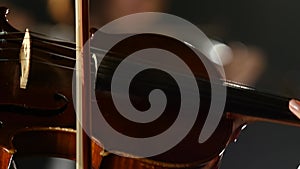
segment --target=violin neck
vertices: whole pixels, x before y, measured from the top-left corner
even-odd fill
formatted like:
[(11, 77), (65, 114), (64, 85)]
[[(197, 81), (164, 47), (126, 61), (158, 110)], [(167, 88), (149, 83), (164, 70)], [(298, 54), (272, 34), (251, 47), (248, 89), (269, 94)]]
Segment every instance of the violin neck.
[[(300, 121), (289, 109), (289, 104), (290, 98), (283, 97), (258, 91), (252, 88), (238, 84), (226, 81), (222, 84), (227, 88), (226, 102), (224, 112), (226, 112), (229, 118), (241, 118), (247, 122), (260, 121), (270, 122), (290, 125), (299, 126), (300, 128)], [(169, 90), (169, 93), (174, 93), (174, 90), (178, 87), (164, 81), (161, 77), (156, 76), (148, 81), (144, 79), (136, 82), (140, 87), (153, 88), (158, 88), (166, 90)], [(202, 99), (209, 101), (211, 101), (211, 84), (209, 80), (201, 78), (197, 78), (197, 82), (199, 87), (199, 92)], [(104, 75), (99, 74), (98, 77), (102, 84), (96, 88), (103, 90), (110, 89), (110, 81), (106, 79), (112, 76), (108, 74)], [(176, 98), (175, 93), (173, 98)]]
[(225, 84), (227, 88), (227, 97), (225, 109), (226, 112), (230, 112), (231, 115), (235, 117), (242, 117), (248, 121), (252, 122), (253, 121), (258, 121), (273, 122), (282, 124), (286, 124), (296, 126), (300, 126), (300, 120), (290, 111), (288, 107), (290, 98), (287, 98), (266, 93), (260, 92), (250, 88), (241, 85), (233, 84), (235, 83), (226, 82)]

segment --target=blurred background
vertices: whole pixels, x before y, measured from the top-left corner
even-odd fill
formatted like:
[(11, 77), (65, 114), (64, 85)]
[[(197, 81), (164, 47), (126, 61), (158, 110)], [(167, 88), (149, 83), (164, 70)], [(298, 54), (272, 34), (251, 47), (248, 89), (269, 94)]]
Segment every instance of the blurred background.
[[(298, 53), (300, 37), (300, 1), (296, 0), (223, 0), (191, 0), (187, 1), (175, 0), (91, 0), (91, 11), (90, 18), (92, 27), (98, 28), (110, 21), (119, 17), (136, 12), (151, 11), (167, 12), (186, 19), (196, 25), (207, 34), (210, 38), (226, 44), (232, 47), (233, 58), (225, 67), (227, 78), (256, 87), (258, 90), (289, 97), (300, 98), (300, 57)], [(248, 126), (242, 133), (238, 141), (230, 145), (226, 152), (220, 169), (263, 169), (267, 168), (278, 169), (296, 169), (300, 164), (300, 129), (295, 127), (264, 123), (255, 123)], [(27, 28), (32, 31), (41, 33), (69, 41), (74, 41), (74, 3), (70, 0), (1, 0), (0, 6), (7, 6), (10, 10), (8, 17), (9, 23), (22, 32)]]

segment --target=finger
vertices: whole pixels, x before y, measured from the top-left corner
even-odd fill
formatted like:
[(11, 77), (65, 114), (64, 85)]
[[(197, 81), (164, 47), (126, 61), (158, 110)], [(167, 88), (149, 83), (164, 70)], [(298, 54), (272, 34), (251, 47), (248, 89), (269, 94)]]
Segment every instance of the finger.
[(291, 100), (290, 100), (289, 104), (289, 108), (300, 120), (300, 101), (298, 101), (294, 99), (293, 99)]

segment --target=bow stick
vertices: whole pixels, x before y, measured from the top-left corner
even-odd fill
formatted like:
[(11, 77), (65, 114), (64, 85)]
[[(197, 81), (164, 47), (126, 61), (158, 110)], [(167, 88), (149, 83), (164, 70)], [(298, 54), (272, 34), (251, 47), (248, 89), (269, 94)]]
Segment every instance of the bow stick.
[(76, 137), (76, 169), (91, 169), (91, 141), (87, 135), (83, 130), (82, 125), (86, 125), (91, 124), (90, 119), (83, 114), (91, 111), (90, 98), (88, 94), (90, 87), (90, 63), (85, 63), (90, 61), (89, 59), (85, 59), (82, 57), (89, 57), (89, 54), (83, 56), (83, 47), (85, 43), (88, 43), (89, 35), (89, 0), (75, 0), (75, 15), (76, 49), (76, 108), (75, 108), (77, 115), (77, 121), (76, 128), (77, 132)]

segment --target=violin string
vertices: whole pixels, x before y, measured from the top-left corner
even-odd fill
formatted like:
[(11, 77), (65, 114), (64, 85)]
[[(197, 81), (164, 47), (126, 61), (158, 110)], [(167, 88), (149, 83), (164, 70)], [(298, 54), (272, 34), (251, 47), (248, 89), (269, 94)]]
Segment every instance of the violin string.
[[(102, 71), (98, 71), (97, 69), (90, 71), (90, 74), (93, 76), (97, 76), (97, 80), (99, 78), (107, 78), (108, 76), (112, 76), (111, 74), (113, 69), (109, 66), (105, 65), (102, 65), (100, 66)], [(65, 66), (49, 62), (37, 60), (32, 60), (32, 62), (40, 64), (43, 64), (59, 68), (66, 69), (72, 71), (76, 70), (76, 68), (74, 67)], [(176, 75), (187, 76), (177, 72), (172, 72), (174, 73), (178, 74)], [(0, 59), (0, 61), (7, 61), (7, 59)], [(152, 84), (156, 85), (160, 85), (159, 86), (162, 84), (157, 84), (155, 82)], [(14, 61), (19, 61), (19, 59), (14, 59)], [(165, 85), (169, 85), (169, 84), (166, 84), (161, 87), (164, 87)], [(144, 82), (145, 82), (145, 79), (141, 81)], [(145, 83), (148, 84), (150, 84), (149, 83)], [(11, 61), (13, 60), (8, 60)], [(109, 73), (106, 72), (108, 71)], [(127, 72), (122, 72), (125, 73)], [(151, 84), (151, 81), (149, 81), (150, 82)], [(153, 86), (156, 87), (158, 86)], [(93, 65), (92, 63), (91, 65)], [(170, 87), (172, 86), (168, 86)], [(96, 84), (96, 81), (95, 82)]]
[[(74, 61), (76, 61), (76, 59), (71, 57), (70, 57), (57, 53), (46, 51), (44, 49), (34, 48), (33, 51), (38, 51), (44, 54), (49, 54), (47, 55), (55, 56), (59, 58), (62, 58)], [(2, 52), (11, 51), (18, 52), (21, 50), (18, 48), (0, 48), (0, 52), (1, 52), (4, 51)]]
[(36, 48), (33, 49), (36, 51), (37, 51), (45, 53), (50, 55), (53, 56), (60, 58), (67, 59), (67, 60), (76, 61), (76, 58), (69, 57), (58, 53), (50, 52), (46, 51), (42, 49)]
[[(137, 66), (141, 66), (145, 65), (146, 62), (140, 63), (139, 60), (131, 61), (130, 62), (122, 59), (123, 58), (113, 56), (107, 54), (105, 57), (105, 55), (101, 53), (97, 53), (91, 52), (90, 56), (91, 62), (91, 66), (94, 67), (96, 63), (92, 60), (95, 59), (91, 56), (94, 54), (96, 55), (96, 60), (100, 60), (105, 62), (100, 63), (100, 66), (94, 69), (99, 69), (97, 68), (101, 67), (101, 70), (106, 71), (108, 70), (111, 71), (112, 69), (111, 65), (116, 65), (116, 63), (123, 62), (125, 62), (125, 64), (130, 64), (134, 66), (139, 65)], [(44, 61), (47, 58), (45, 57), (40, 57), (36, 58), (37, 54), (33, 54), (31, 59), (33, 62), (47, 65), (55, 67), (63, 68), (64, 69), (75, 70), (74, 67), (66, 66), (67, 65), (57, 64), (52, 62), (48, 62)], [(71, 58), (60, 54), (47, 52), (43, 51), (43, 49), (34, 49), (37, 51), (44, 52), (51, 55), (51, 57), (55, 56), (59, 58), (62, 58), (74, 61), (74, 66), (75, 64), (76, 58)], [(12, 61), (16, 61), (18, 62), (20, 61), (19, 57), (18, 59), (10, 59), (4, 58), (6, 59), (0, 59), (0, 62), (7, 62), (8, 60)], [(10, 50), (14, 50), (19, 51), (19, 49), (17, 48), (9, 48)], [(1, 50), (8, 50), (8, 48), (5, 48)], [(41, 60), (42, 58), (43, 60), (42, 62)], [(106, 58), (105, 59), (105, 60), (102, 59)]]
[(0, 59), (0, 62), (12, 62), (19, 61), (19, 59)]
[[(69, 50), (74, 51), (76, 50), (75, 45), (72, 43), (60, 41), (57, 41), (45, 39), (34, 37), (32, 39), (31, 37), (31, 42), (36, 42), (41, 43), (45, 45), (48, 45), (52, 47), (59, 47), (61, 49)], [(5, 43), (20, 42), (24, 39), (23, 38), (9, 37), (1, 37), (4, 35), (0, 35), (0, 42)], [(65, 45), (68, 44), (69, 46)]]
[[(75, 44), (71, 42), (58, 41), (54, 41), (46, 39), (34, 38), (31, 39), (34, 41), (36, 41), (50, 44), (56, 47), (61, 47), (63, 49), (68, 49), (74, 51), (76, 50)], [(2, 36), (4, 35), (0, 35), (0, 42), (1, 41), (21, 41), (24, 39), (22, 38), (9, 37), (7, 38), (1, 38), (1, 36)], [(108, 50), (103, 49), (94, 47), (90, 47), (90, 49), (100, 51), (104, 53), (104, 52), (107, 53), (116, 54), (118, 53), (112, 52)], [(58, 43), (69, 43), (70, 46), (65, 46), (61, 44)], [(71, 45), (75, 47), (70, 47)]]
[[(96, 73), (97, 75), (97, 80), (99, 76), (101, 78), (105, 78), (109, 75), (110, 77), (110, 74), (108, 73), (104, 73), (107, 71), (111, 72), (112, 68), (109, 66), (105, 65), (101, 65), (101, 70), (103, 70), (103, 72), (96, 71), (98, 72), (92, 71), (89, 73), (94, 76), (95, 76)], [(60, 68), (65, 69), (71, 70), (72, 71), (76, 70), (75, 67), (70, 67), (57, 64), (49, 62), (34, 60), (32, 62), (38, 63)], [(8, 59), (6, 59), (0, 59), (0, 61), (4, 61)], [(19, 59), (14, 59), (14, 61), (19, 61)], [(177, 73), (178, 75), (182, 75), (182, 74), (178, 74), (178, 73), (180, 72), (175, 72), (173, 73)], [(11, 59), (10, 61), (12, 61)], [(125, 71), (124, 73), (126, 73)], [(184, 76), (186, 76), (185, 74)]]
[[(54, 41), (48, 40), (37, 38), (32, 38), (31, 41), (34, 42), (40, 42), (44, 44), (48, 44), (55, 47), (60, 47), (60, 48), (74, 51), (77, 49), (74, 47), (71, 47), (71, 45), (73, 46), (73, 44), (69, 44), (70, 46), (67, 46), (59, 43), (65, 43), (67, 42), (59, 41)], [(12, 37), (6, 38), (1, 38), (1, 34), (0, 37), (0, 41), (5, 42), (5, 41), (8, 42), (12, 42), (16, 41), (19, 42), (23, 40), (23, 38), (10, 38)]]
[[(91, 53), (97, 55), (95, 56), (102, 60), (104, 57), (106, 58), (105, 59), (106, 65), (105, 63), (101, 64), (101, 69), (104, 70), (111, 70), (111, 65), (110, 67), (108, 63), (117, 63), (122, 61), (122, 58), (114, 56), (121, 56), (120, 53), (105, 50), (105, 49), (98, 48), (94, 47), (90, 47)], [(47, 50), (38, 48), (39, 47), (33, 46), (32, 45), (33, 52), (38, 51), (42, 53), (50, 55), (52, 57), (54, 56), (60, 58), (76, 61), (76, 59), (56, 52), (57, 53), (51, 52), (48, 48)], [(75, 51), (74, 47), (70, 47), (60, 44), (56, 44), (60, 42), (54, 42), (42, 39), (35, 38), (31, 40), (42, 42), (44, 44), (48, 45), (48, 44), (53, 46), (58, 47), (64, 48), (68, 50)], [(74, 67), (71, 67), (50, 62), (41, 61), (33, 60), (35, 62), (45, 64), (56, 67), (64, 68), (65, 69), (74, 70)], [(17, 48), (0, 48), (0, 51), (9, 50), (14, 50), (18, 51), (21, 49)], [(8, 38), (8, 40), (23, 40), (20, 38)], [(7, 61), (7, 59), (1, 59), (0, 61), (3, 62), (3, 61)], [(140, 63), (129, 63), (132, 64), (136, 64), (140, 65)], [(108, 56), (110, 57), (106, 57), (104, 56)], [(19, 59), (14, 60), (18, 60), (19, 62)], [(126, 62), (126, 61), (127, 60), (123, 61)], [(19, 33), (14, 33), (17, 34)]]
[[(98, 51), (95, 53), (98, 53), (112, 55), (120, 56), (121, 54), (116, 52), (112, 52), (112, 51), (99, 48), (94, 47), (90, 47), (91, 50), (96, 51)], [(59, 47), (63, 49), (71, 50), (73, 52), (74, 50), (74, 53), (76, 49), (72, 47), (67, 47), (61, 44), (57, 44), (53, 42), (44, 41), (37, 39), (32, 39), (35, 40), (42, 42), (46, 44), (49, 44), (55, 47)], [(17, 48), (0, 48), (0, 51), (6, 49), (15, 49), (19, 51), (21, 49)], [(4, 39), (7, 40), (13, 40), (11, 41), (24, 40), (20, 38), (18, 39)], [(32, 47), (33, 50), (41, 50), (36, 47)], [(73, 58), (69, 57), (69, 59), (73, 60)], [(44, 50), (45, 53), (49, 52), (45, 50)], [(53, 52), (51, 52), (51, 54), (56, 54)], [(64, 58), (67, 58), (65, 55)], [(1, 42), (1, 37), (0, 40)]]
[[(121, 57), (117, 57), (121, 55), (119, 53), (108, 51), (110, 52), (106, 53), (105, 54), (106, 50), (93, 47), (90, 47), (91, 53), (90, 58), (91, 60), (95, 59), (91, 56), (94, 54), (96, 55), (96, 60), (101, 60), (105, 58), (105, 63), (104, 61), (101, 65), (101, 70), (110, 70), (111, 72), (111, 63), (114, 64), (120, 62), (127, 62), (127, 64), (139, 65), (140, 67), (141, 63), (140, 64), (138, 60), (135, 60), (138, 62), (132, 62), (132, 60), (129, 64), (127, 60), (121, 61), (124, 59)], [(35, 50), (46, 54), (51, 55), (51, 57), (55, 56), (59, 58), (67, 59), (69, 60), (76, 61), (76, 59), (60, 54), (52, 52), (47, 51), (43, 49), (40, 49), (36, 47), (32, 47), (34, 53)], [(47, 64), (51, 66), (58, 67), (71, 70), (74, 70), (74, 67), (71, 67), (63, 65), (57, 64), (50, 62), (37, 62), (40, 63)], [(1, 50), (3, 50), (7, 49), (8, 50), (13, 50), (13, 48), (5, 48)], [(16, 47), (15, 50), (19, 51), (18, 47), (17, 49)], [(6, 60), (0, 60), (1, 61), (8, 61)], [(92, 64), (90, 65), (93, 65), (93, 62), (91, 62)], [(141, 64), (145, 65), (145, 63), (143, 63)], [(35, 56), (36, 54), (32, 55)], [(96, 69), (98, 69), (97, 66)]]
[[(101, 63), (99, 67), (93, 69), (94, 71), (91, 71), (91, 74), (95, 74), (96, 73), (94, 72), (100, 68), (104, 72), (112, 72), (113, 70), (113, 68), (109, 65), (111, 65), (110, 63), (116, 64), (116, 58), (112, 57), (106, 57), (106, 59), (104, 63)], [(48, 65), (51, 66), (64, 69), (71, 70), (73, 71), (76, 70), (75, 67), (72, 67), (63, 65), (50, 62), (44, 61), (42, 61), (38, 59), (32, 59), (32, 62), (40, 64)], [(0, 62), (5, 62), (9, 61), (14, 62), (18, 62), (20, 61), (19, 57), (18, 59), (0, 59)], [(101, 53), (100, 57), (99, 54), (96, 54), (96, 57), (100, 58), (98, 59), (103, 59), (104, 56)], [(93, 62), (91, 62), (91, 66), (94, 67), (95, 65), (95, 63)], [(130, 64), (140, 64), (138, 63), (130, 62)], [(102, 72), (97, 72), (97, 75), (101, 74)], [(124, 60), (123, 62), (129, 62), (125, 60)], [(121, 59), (117, 59), (120, 60), (121, 62)], [(92, 56), (91, 59), (92, 61)], [(34, 56), (36, 55), (32, 55)], [(33, 58), (35, 57), (31, 57)]]
[[(75, 51), (76, 50), (75, 43), (73, 42), (65, 42), (64, 40), (57, 38), (53, 38), (49, 39), (50, 37), (47, 36), (43, 34), (34, 32), (29, 32), (35, 35), (41, 36), (39, 37), (31, 37), (32, 40), (41, 42), (46, 43), (53, 45), (56, 45), (56, 47), (60, 47), (63, 49), (67, 49)], [(24, 35), (24, 33), (20, 32), (8, 32), (8, 33), (0, 35), (0, 40), (5, 41), (9, 40), (10, 41), (21, 41), (24, 39), (20, 37), (13, 37), (1, 38), (3, 36), (7, 36), (11, 34), (16, 35), (14, 34), (18, 35), (19, 34)], [(120, 55), (118, 53), (103, 49), (94, 47), (90, 47), (90, 49), (103, 52), (104, 53), (112, 54), (116, 54)], [(63, 44), (69, 44), (69, 46), (63, 45)], [(48, 38), (48, 39), (42, 38), (40, 37), (44, 37)], [(58, 44), (60, 43), (64, 43), (62, 44)], [(74, 47), (71, 47), (72, 46)]]
[[(75, 68), (73, 67), (66, 66), (58, 64), (57, 64), (50, 62), (40, 61), (36, 59), (32, 59), (33, 62), (43, 64), (52, 66), (57, 67), (58, 67), (71, 70), (75, 70)], [(18, 62), (20, 61), (19, 57), (18, 59), (10, 59), (4, 58), (6, 59), (1, 58), (3, 59), (0, 59), (0, 62), (5, 62), (9, 61), (14, 62)], [(116, 60), (116, 58), (110, 57), (109, 56), (107, 60), (108, 62), (112, 61), (110, 62), (115, 62)], [(54, 55), (62, 58), (65, 58), (67, 57), (62, 55), (61, 56), (56, 54)], [(71, 61), (76, 61), (76, 59), (72, 58), (66, 58), (68, 59), (73, 60)], [(103, 59), (103, 57), (98, 55), (97, 58), (102, 57)], [(107, 67), (109, 66), (103, 66), (103, 68)], [(41, 52), (43, 52), (42, 49)], [(93, 63), (90, 64), (93, 65)], [(15, 50), (17, 50), (16, 48)], [(49, 54), (48, 52), (47, 54)], [(34, 54), (33, 56), (35, 56)]]
[[(50, 37), (44, 34), (36, 32), (29, 31), (30, 34), (35, 36), (35, 37), (44, 39), (45, 40), (52, 40), (60, 42), (66, 42), (64, 39), (62, 39), (55, 37)], [(0, 36), (6, 36), (19, 35), (23, 36), (24, 34), (24, 32), (6, 32), (2, 34), (0, 34)], [(75, 43), (71, 42), (67, 42), (68, 43), (73, 44), (75, 47)], [(22, 40), (22, 38), (17, 38), (20, 40)]]
[(49, 62), (39, 61), (33, 60), (33, 62), (41, 64), (43, 64), (51, 66), (65, 69), (74, 70), (76, 69), (74, 67), (70, 67), (57, 64)]
[[(41, 33), (33, 32), (30, 31), (30, 34), (35, 35), (36, 35), (36, 37), (42, 38), (46, 39), (45, 38), (52, 40), (63, 42), (66, 42), (64, 39), (62, 39), (55, 37), (50, 37), (46, 35)], [(73, 44), (75, 47), (75, 43), (71, 42), (67, 42), (68, 43)]]
[[(66, 59), (69, 60), (76, 61), (76, 58), (69, 57), (65, 55), (57, 53), (56, 51), (56, 53), (49, 51), (44, 50), (46, 49), (42, 49), (35, 47), (31, 47), (32, 51), (38, 51), (42, 53), (42, 54), (46, 54), (60, 58)], [(105, 54), (107, 55), (105, 56), (111, 56), (106, 60), (116, 61), (120, 61), (121, 59), (117, 57), (113, 57), (119, 55), (119, 56), (121, 55), (114, 52), (110, 52)], [(12, 47), (8, 48), (0, 48), (0, 52), (12, 51), (19, 52), (20, 50), (20, 48)], [(96, 51), (98, 52), (91, 52), (97, 55), (99, 55), (104, 56), (105, 52), (105, 50), (91, 47), (91, 50)], [(98, 53), (99, 52), (101, 53)]]

